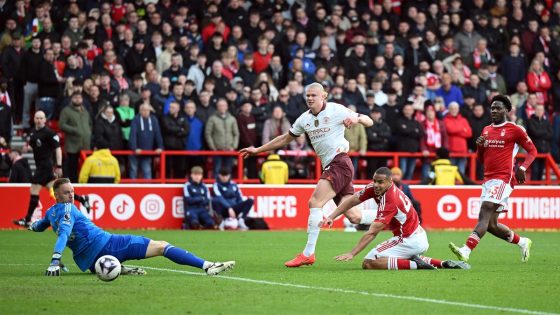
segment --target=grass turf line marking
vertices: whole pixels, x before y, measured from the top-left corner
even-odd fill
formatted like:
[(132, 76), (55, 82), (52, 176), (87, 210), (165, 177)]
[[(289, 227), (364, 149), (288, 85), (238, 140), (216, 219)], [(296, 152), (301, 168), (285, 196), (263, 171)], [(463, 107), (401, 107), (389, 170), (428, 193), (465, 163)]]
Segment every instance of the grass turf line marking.
[[(358, 294), (368, 296), (406, 300), (438, 304), (457, 306), (462, 307), (515, 313), (539, 315), (560, 315), (557, 313), (553, 313), (523, 309), (477, 304), (427, 298), (390, 294), (334, 288), (313, 286), (262, 280), (238, 277), (219, 275), (214, 277), (237, 281), (259, 284), (277, 286), (290, 287), (304, 289), (316, 290), (339, 293)], [(164, 271), (199, 276), (208, 276), (204, 273), (181, 270), (133, 265), (129, 265), (127, 266), (143, 268), (149, 270)]]

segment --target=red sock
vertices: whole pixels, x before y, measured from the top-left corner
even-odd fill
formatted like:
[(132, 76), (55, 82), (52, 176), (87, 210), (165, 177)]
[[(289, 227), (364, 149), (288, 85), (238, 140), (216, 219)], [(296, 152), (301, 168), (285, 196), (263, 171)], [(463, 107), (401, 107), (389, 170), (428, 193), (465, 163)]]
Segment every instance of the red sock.
[(444, 261), (433, 258), (422, 256), (422, 260), (423, 260), (427, 263), (437, 268), (443, 268), (442, 262)]
[(466, 246), (470, 249), (473, 250), (478, 244), (480, 240), (478, 233), (474, 232), (472, 232), (468, 238), (466, 242)]
[(520, 236), (515, 233), (512, 230), (508, 238), (508, 242), (515, 244), (518, 244), (520, 239)]
[(402, 270), (411, 269), (410, 266), (411, 261), (407, 259), (400, 259), (393, 257), (389, 257), (388, 260), (388, 269), (391, 270)]

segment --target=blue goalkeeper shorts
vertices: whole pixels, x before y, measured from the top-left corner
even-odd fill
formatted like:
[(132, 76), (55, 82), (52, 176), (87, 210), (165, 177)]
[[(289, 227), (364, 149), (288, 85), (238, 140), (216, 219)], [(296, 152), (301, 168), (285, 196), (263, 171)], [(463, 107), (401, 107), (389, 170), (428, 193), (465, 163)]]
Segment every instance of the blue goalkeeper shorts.
[[(127, 235), (123, 235), (113, 234), (106, 245), (97, 256), (94, 261), (105, 255), (110, 255), (115, 257), (122, 263), (128, 260), (137, 260), (146, 258), (146, 254), (149, 243), (151, 240), (143, 236)], [(93, 272), (95, 271), (93, 264), (89, 269)]]

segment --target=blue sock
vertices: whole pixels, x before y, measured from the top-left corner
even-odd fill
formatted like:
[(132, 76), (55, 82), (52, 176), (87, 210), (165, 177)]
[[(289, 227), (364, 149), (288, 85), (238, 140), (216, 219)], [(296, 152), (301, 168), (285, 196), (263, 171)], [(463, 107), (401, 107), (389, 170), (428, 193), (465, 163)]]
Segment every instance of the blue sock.
[(167, 245), (164, 250), (163, 256), (174, 262), (178, 264), (191, 266), (196, 267), (202, 269), (205, 261), (202, 259), (183, 249), (176, 247), (172, 245)]

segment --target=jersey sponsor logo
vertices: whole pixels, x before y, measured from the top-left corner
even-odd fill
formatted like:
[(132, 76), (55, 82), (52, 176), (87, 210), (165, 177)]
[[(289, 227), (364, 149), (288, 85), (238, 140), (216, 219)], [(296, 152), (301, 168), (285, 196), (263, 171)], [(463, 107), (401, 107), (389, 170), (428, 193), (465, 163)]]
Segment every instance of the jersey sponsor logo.
[(140, 212), (144, 218), (150, 221), (155, 221), (159, 219), (164, 215), (165, 209), (165, 203), (159, 195), (155, 194), (148, 194), (141, 200), (140, 205)]
[(135, 204), (133, 199), (129, 195), (125, 194), (119, 194), (114, 196), (110, 203), (110, 211), (114, 218), (120, 221), (126, 221), (130, 219), (133, 215), (135, 211)]
[(82, 214), (83, 214), (91, 220), (93, 221), (98, 220), (104, 215), (105, 209), (105, 204), (103, 198), (97, 194), (88, 193), (89, 198), (90, 208), (91, 212), (89, 213), (88, 214), (87, 209), (80, 204), (80, 208), (79, 208)]
[(462, 205), (460, 199), (454, 195), (445, 195), (441, 197), (437, 204), (437, 213), (443, 220), (448, 221), (453, 221), (457, 220), (460, 216), (462, 211)]
[(36, 145), (37, 147), (41, 147), (42, 145), (42, 143), (40, 139), (37, 139), (36, 141)]
[(310, 140), (314, 140), (325, 137), (327, 133), (331, 131), (331, 128), (329, 127), (323, 127), (325, 128), (320, 128), (313, 130), (308, 131), (307, 133), (310, 139)]

